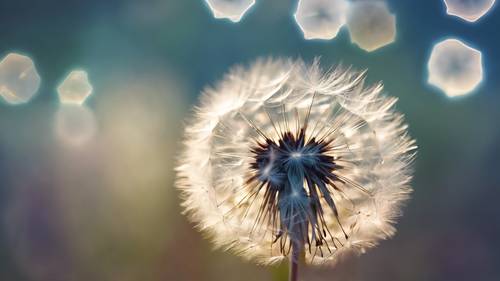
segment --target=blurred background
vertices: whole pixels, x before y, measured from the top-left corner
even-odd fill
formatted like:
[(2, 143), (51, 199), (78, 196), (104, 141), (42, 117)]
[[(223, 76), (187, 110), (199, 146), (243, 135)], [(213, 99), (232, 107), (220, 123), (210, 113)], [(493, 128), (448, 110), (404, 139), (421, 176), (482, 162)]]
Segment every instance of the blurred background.
[[(306, 40), (292, 17), (297, 5), (297, 0), (261, 0), (237, 23), (215, 19), (203, 0), (37, 1), (1, 1), (0, 5), (0, 58), (14, 51), (31, 56), (41, 77), (40, 91), (28, 104), (12, 106), (0, 101), (0, 281), (110, 281), (287, 280), (287, 266), (259, 267), (224, 252), (212, 250), (210, 245), (180, 213), (178, 193), (173, 186), (173, 169), (184, 122), (203, 88), (214, 83), (234, 64), (250, 62), (259, 57), (301, 57), (308, 61), (320, 55), (324, 66), (342, 63), (358, 69), (368, 69), (369, 82), (384, 81), (386, 91), (400, 100), (396, 107), (405, 114), (413, 137), (417, 139), (419, 147), (414, 184), (415, 191), (399, 222), (397, 235), (359, 258), (345, 260), (334, 268), (306, 268), (302, 280), (500, 280), (500, 86), (497, 76), (500, 71), (500, 8), (496, 7), (474, 25), (446, 15), (442, 0), (390, 0), (389, 5), (397, 20), (397, 42), (369, 54), (352, 44), (345, 29), (332, 41)], [(427, 83), (426, 63), (433, 45), (447, 37), (458, 37), (483, 52), (485, 80), (472, 95), (451, 99)], [(74, 67), (86, 70), (95, 91), (86, 102), (84, 123), (89, 132), (72, 132), (72, 124), (58, 122), (61, 108), (55, 89)]]

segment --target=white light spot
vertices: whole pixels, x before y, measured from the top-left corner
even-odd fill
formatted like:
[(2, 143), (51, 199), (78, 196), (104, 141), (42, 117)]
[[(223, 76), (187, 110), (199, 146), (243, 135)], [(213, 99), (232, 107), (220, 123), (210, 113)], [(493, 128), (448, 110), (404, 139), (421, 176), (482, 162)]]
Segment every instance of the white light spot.
[(356, 44), (361, 48), (369, 52), (373, 51), (394, 42), (396, 37), (396, 21), (395, 16), (391, 14), (385, 2), (377, 1), (356, 1), (350, 5), (349, 11), (347, 17), (347, 25), (351, 37), (351, 41)]
[(468, 46), (462, 42), (456, 39), (448, 39), (434, 45), (428, 64), (429, 77), (427, 82), (443, 90), (449, 97), (465, 95), (473, 91), (479, 84), (483, 78), (482, 59), (481, 52)]
[(35, 95), (39, 88), (41, 79), (32, 60), (26, 56), (13, 53), (9, 53), (0, 63), (0, 94), (6, 102), (13, 105), (18, 104), (26, 103)]
[(93, 89), (88, 79), (88, 73), (82, 70), (76, 70), (71, 72), (61, 84), (58, 88), (58, 91), (60, 102), (66, 104), (76, 104), (80, 105), (84, 103), (87, 97), (91, 95)]
[(447, 14), (459, 17), (467, 21), (472, 22), (476, 21), (490, 11), (494, 4), (496, 0), (444, 0), (447, 8)]
[(346, 0), (300, 0), (295, 15), (295, 19), (304, 34), (304, 39), (332, 39), (336, 37), (340, 29), (345, 23), (348, 4)]
[(212, 11), (215, 18), (222, 19), (228, 19), (234, 22), (239, 22), (245, 13), (255, 4), (255, 0), (205, 0), (208, 5)]
[(55, 121), (56, 127), (56, 133), (61, 141), (68, 145), (75, 146), (81, 146), (88, 142), (95, 135), (97, 128), (95, 117), (92, 111), (84, 106), (74, 105), (62, 105), (57, 113)]
[(291, 157), (297, 159), (297, 158), (301, 158), (302, 156), (303, 155), (299, 152), (293, 152), (292, 154), (291, 152)]

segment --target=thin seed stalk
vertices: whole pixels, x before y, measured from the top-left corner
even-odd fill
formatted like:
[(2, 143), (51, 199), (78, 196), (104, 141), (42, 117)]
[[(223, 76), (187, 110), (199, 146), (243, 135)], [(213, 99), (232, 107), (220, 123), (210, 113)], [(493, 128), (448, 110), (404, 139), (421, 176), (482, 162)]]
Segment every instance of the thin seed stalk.
[(298, 281), (299, 271), (299, 266), (304, 258), (304, 244), (299, 242), (293, 242), (292, 245), (290, 260), (290, 264), (289, 281)]
[(290, 266), (289, 281), (298, 281), (298, 270), (299, 266), (298, 261), (294, 260), (293, 256), (290, 261)]

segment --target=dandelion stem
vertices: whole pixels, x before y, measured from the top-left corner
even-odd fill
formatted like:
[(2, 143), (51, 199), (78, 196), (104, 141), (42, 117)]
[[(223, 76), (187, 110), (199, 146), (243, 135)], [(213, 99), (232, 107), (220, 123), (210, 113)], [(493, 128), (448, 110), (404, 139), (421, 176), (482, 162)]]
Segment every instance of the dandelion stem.
[(303, 244), (297, 243), (293, 243), (292, 246), (292, 251), (290, 259), (290, 266), (289, 281), (298, 281), (299, 265), (300, 262), (303, 258), (303, 253), (304, 255), (303, 248), (304, 250)]
[(290, 268), (289, 281), (298, 281), (298, 269), (299, 265), (297, 260), (293, 260), (295, 259), (292, 257), (290, 263)]

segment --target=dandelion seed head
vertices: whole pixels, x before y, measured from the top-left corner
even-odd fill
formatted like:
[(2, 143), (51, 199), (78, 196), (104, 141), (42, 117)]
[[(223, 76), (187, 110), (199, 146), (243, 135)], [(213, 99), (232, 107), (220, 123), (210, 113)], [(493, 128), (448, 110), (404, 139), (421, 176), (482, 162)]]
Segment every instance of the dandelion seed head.
[(410, 193), (411, 166), (415, 148), (414, 142), (409, 136), (402, 116), (393, 109), (396, 99), (383, 95), (381, 85), (364, 87), (364, 73), (342, 68), (323, 70), (317, 61), (310, 65), (301, 61), (268, 59), (258, 61), (249, 67), (237, 67), (230, 71), (219, 84), (206, 90), (185, 130), (184, 148), (179, 158), (177, 186), (181, 190), (185, 211), (198, 228), (209, 235), (217, 247), (232, 251), (248, 259), (264, 264), (276, 263), (291, 255), (292, 244), (303, 244), (307, 262), (314, 264), (333, 263), (346, 254), (361, 253), (395, 233), (393, 225), (400, 212), (400, 208)]

